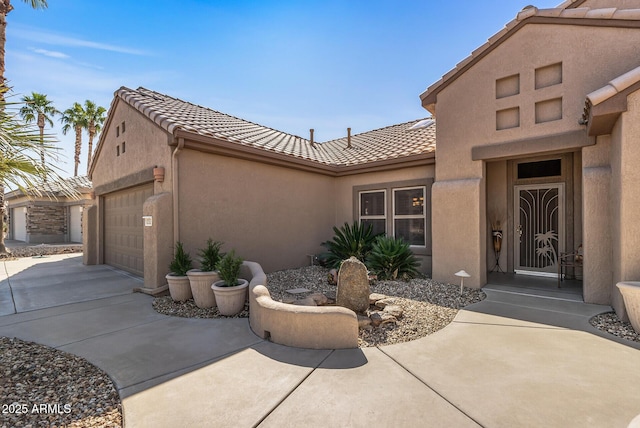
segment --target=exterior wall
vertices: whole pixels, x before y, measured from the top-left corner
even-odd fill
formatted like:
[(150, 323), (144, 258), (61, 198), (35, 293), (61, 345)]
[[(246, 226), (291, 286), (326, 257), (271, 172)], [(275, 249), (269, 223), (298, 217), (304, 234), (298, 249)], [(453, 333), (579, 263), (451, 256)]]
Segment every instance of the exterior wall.
[[(136, 110), (132, 108), (122, 101), (118, 101), (107, 128), (103, 130), (103, 138), (100, 149), (96, 155), (94, 168), (90, 178), (98, 195), (139, 184), (140, 178), (136, 179), (142, 173), (146, 173), (145, 177), (152, 176), (152, 167), (159, 166), (165, 168), (165, 179), (158, 191), (171, 191), (171, 158), (172, 148), (167, 145), (171, 138), (167, 133)], [(121, 126), (125, 122), (125, 132), (121, 131), (118, 137), (116, 128)], [(125, 150), (122, 154), (122, 146), (125, 142)], [(118, 147), (121, 152), (118, 156)]]
[[(168, 144), (172, 137), (150, 120), (122, 101), (118, 101), (110, 115), (110, 119), (103, 132), (100, 148), (94, 159), (94, 164), (91, 178), (96, 195), (97, 219), (95, 234), (95, 239), (89, 240), (96, 246), (92, 251), (95, 255), (96, 263), (104, 263), (104, 228), (104, 195), (131, 187), (153, 182), (153, 168), (157, 166), (165, 169), (164, 181), (154, 181), (154, 194), (172, 191), (172, 148)], [(121, 132), (123, 121), (125, 125), (125, 131)], [(125, 143), (125, 151), (121, 150)]]
[[(25, 224), (12, 222), (8, 227), (11, 232), (9, 236), (13, 239), (20, 239), (24, 234), (24, 241), (28, 243), (64, 243), (71, 242), (71, 221), (70, 208), (75, 207), (84, 207), (93, 204), (88, 194), (83, 194), (79, 200), (64, 198), (52, 199), (54, 198), (18, 196), (8, 199), (9, 212), (13, 213), (14, 208), (22, 207), (26, 209)], [(24, 230), (21, 235), (15, 228), (24, 226)], [(81, 223), (76, 226), (81, 227)]]
[(68, 236), (68, 211), (65, 206), (32, 204), (27, 208), (27, 230), (28, 242), (33, 243), (67, 242)]
[[(452, 274), (463, 267), (472, 276), (464, 283), (478, 287), (486, 282), (486, 257), (488, 246), (486, 193), (492, 194), (493, 190), (485, 188), (495, 181), (486, 181), (484, 160), (472, 160), (472, 148), (508, 144), (492, 160), (506, 159), (510, 157), (551, 153), (560, 145), (582, 140), (589, 145), (584, 127), (577, 122), (583, 111), (586, 94), (603, 86), (610, 80), (638, 66), (636, 47), (640, 39), (640, 32), (633, 29), (540, 24), (529, 24), (524, 26), (438, 93), (436, 107), (437, 127), (436, 180), (433, 190), (434, 209), (433, 248), (434, 279), (451, 282), (457, 280)], [(561, 63), (561, 83), (545, 86), (546, 67)], [(536, 139), (553, 136), (551, 145), (536, 145)]]
[(640, 193), (637, 186), (640, 181), (640, 171), (637, 165), (640, 158), (640, 147), (637, 143), (640, 133), (640, 90), (628, 96), (628, 110), (621, 117), (614, 128), (611, 136), (612, 144), (611, 157), (612, 179), (613, 185), (611, 194), (613, 211), (612, 220), (613, 250), (613, 282), (611, 286), (611, 303), (622, 318), (626, 317), (624, 306), (621, 295), (615, 286), (616, 282), (640, 279), (640, 222)]
[[(401, 168), (390, 171), (367, 173), (340, 177), (336, 179), (336, 191), (334, 197), (336, 217), (335, 222), (335, 226), (340, 226), (346, 222), (351, 223), (358, 218), (357, 208), (359, 203), (354, 195), (354, 189), (358, 186), (375, 185), (386, 186), (390, 184), (394, 187), (399, 183), (403, 183), (433, 179), (435, 175), (435, 164), (427, 164), (419, 167)], [(424, 273), (431, 274), (431, 245), (425, 250), (419, 249), (414, 249), (414, 252), (421, 261), (421, 266), (420, 270)], [(432, 209), (432, 201), (428, 201), (426, 206), (428, 210)], [(430, 216), (427, 216), (428, 228), (427, 233), (430, 233)], [(329, 239), (334, 232), (329, 231)]]
[(205, 246), (207, 238), (224, 242), (223, 252), (235, 249), (237, 254), (246, 260), (258, 261), (266, 272), (309, 265), (309, 254), (317, 254), (323, 250), (320, 244), (331, 237), (336, 218), (334, 205), (335, 178), (228, 157), (219, 156), (186, 149), (179, 156), (179, 229), (180, 239), (195, 259), (197, 251)]
[(502, 236), (501, 249), (499, 259), (499, 266), (503, 271), (507, 271), (507, 264), (508, 254), (511, 250), (510, 245), (512, 241), (511, 231), (508, 225), (508, 221), (507, 195), (509, 191), (507, 184), (507, 161), (487, 162), (486, 181), (487, 203), (487, 223), (486, 227), (487, 233), (487, 268), (490, 272), (496, 265), (496, 259), (494, 251), (493, 238), (491, 233), (493, 224), (499, 222), (501, 226)]
[(611, 139), (609, 135), (597, 138), (597, 145), (584, 148), (582, 152), (583, 184), (583, 226), (585, 231), (583, 242), (584, 262), (583, 285), (585, 302), (599, 304), (610, 304), (611, 296), (612, 273), (613, 263), (612, 254), (613, 200), (612, 172), (610, 161)]

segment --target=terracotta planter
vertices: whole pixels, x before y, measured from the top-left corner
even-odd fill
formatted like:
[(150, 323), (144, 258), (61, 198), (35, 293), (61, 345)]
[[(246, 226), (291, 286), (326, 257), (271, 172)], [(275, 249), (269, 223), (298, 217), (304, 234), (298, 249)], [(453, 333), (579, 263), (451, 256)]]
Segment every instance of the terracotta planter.
[(169, 286), (170, 295), (174, 301), (180, 302), (185, 301), (192, 298), (192, 294), (191, 289), (189, 278), (186, 276), (178, 276), (169, 274), (165, 276), (165, 277)]
[(640, 333), (640, 282), (632, 281), (620, 282), (616, 284), (622, 295), (629, 320), (632, 326), (637, 333)]
[(246, 302), (249, 281), (243, 279), (239, 279), (240, 285), (233, 286), (231, 287), (221, 286), (225, 281), (216, 281), (211, 287), (214, 293), (220, 314), (226, 316), (235, 315), (243, 310)]
[(210, 308), (216, 306), (216, 299), (211, 286), (213, 283), (219, 280), (218, 272), (214, 271), (210, 271), (204, 272), (198, 269), (192, 269), (187, 272), (194, 301), (199, 308)]

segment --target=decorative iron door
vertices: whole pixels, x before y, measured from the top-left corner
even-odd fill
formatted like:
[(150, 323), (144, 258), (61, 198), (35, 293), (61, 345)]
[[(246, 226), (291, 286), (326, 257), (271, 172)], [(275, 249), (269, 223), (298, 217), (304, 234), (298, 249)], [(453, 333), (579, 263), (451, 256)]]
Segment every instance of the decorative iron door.
[(556, 276), (558, 270), (557, 266), (559, 253), (564, 251), (564, 228), (565, 224), (564, 209), (564, 183), (559, 184), (533, 185), (515, 186), (515, 207), (514, 224), (515, 228), (514, 263), (516, 273), (523, 273), (547, 276)]

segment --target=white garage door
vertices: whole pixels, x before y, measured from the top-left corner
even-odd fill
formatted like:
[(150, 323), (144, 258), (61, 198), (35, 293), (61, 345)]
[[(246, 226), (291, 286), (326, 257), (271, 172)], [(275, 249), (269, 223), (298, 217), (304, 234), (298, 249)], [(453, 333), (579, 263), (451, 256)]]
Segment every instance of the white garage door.
[(11, 219), (13, 224), (13, 239), (21, 241), (26, 241), (26, 235), (27, 237), (26, 228), (26, 207), (19, 207), (13, 209), (12, 215)]
[(70, 207), (70, 241), (75, 242), (82, 243), (82, 206), (76, 205)]
[(149, 184), (109, 194), (104, 197), (104, 263), (125, 270), (140, 276), (144, 274), (143, 227), (142, 213), (144, 201), (153, 195), (153, 185)]

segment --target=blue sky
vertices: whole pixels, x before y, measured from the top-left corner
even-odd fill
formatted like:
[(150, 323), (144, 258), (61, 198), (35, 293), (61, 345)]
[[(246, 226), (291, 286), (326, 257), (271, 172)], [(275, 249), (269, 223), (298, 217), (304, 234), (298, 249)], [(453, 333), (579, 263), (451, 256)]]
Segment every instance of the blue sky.
[[(316, 140), (323, 141), (345, 136), (347, 127), (358, 133), (430, 115), (420, 106), (419, 94), (502, 28), (531, 0), (443, 1), (334, 1), (259, 1), (155, 0), (93, 2), (74, 0), (50, 0), (47, 10), (34, 10), (20, 0), (13, 0), (14, 10), (8, 16), (5, 76), (19, 97), (34, 91), (46, 94), (60, 111), (89, 98), (108, 109), (116, 89), (122, 86), (133, 88), (141, 86), (306, 138), (313, 127)], [(73, 174), (73, 135), (63, 136), (57, 125), (51, 132), (57, 135), (65, 155), (64, 176)], [(556, 7), (562, 0), (539, 0), (533, 4), (541, 8)], [(86, 134), (79, 171), (86, 172)]]

